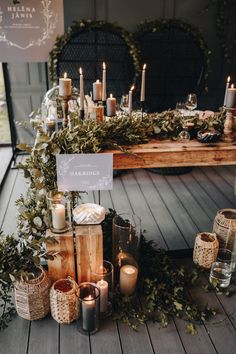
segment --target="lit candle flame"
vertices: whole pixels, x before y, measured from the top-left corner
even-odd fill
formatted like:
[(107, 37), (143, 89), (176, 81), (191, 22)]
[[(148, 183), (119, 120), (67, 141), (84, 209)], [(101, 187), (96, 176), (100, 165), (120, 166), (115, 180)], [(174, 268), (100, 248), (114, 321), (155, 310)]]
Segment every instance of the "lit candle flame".
[(103, 70), (106, 70), (106, 65), (104, 61), (103, 64)]
[(146, 70), (146, 64), (143, 65), (143, 70)]
[(98, 78), (96, 81), (96, 83), (99, 83), (100, 82)]
[(67, 78), (67, 74), (68, 73), (64, 72), (64, 78)]
[(113, 98), (112, 92), (110, 95), (110, 98)]
[(91, 294), (86, 298), (87, 301), (92, 300), (93, 300), (93, 298)]
[(234, 88), (234, 84), (233, 85), (232, 83), (231, 88)]
[(79, 71), (80, 75), (82, 75), (82, 68), (80, 66)]
[(133, 91), (135, 87), (133, 84), (132, 87), (131, 86), (130, 91)]
[(229, 84), (230, 80), (230, 76), (227, 77), (227, 81)]

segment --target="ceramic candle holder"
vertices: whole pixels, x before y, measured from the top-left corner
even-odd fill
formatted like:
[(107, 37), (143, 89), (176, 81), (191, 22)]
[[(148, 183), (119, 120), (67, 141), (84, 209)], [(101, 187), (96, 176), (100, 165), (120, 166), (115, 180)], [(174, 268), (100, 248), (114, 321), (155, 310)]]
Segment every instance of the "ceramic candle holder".
[(64, 233), (71, 229), (71, 214), (70, 201), (64, 193), (56, 191), (50, 191), (47, 195), (48, 214), (49, 220), (49, 225), (50, 229), (53, 233), (60, 234)]
[(98, 331), (99, 327), (100, 303), (100, 290), (98, 286), (93, 283), (85, 282), (79, 285), (77, 294), (79, 302), (79, 316), (77, 322), (77, 327), (78, 331), (84, 334), (90, 335), (95, 333)]

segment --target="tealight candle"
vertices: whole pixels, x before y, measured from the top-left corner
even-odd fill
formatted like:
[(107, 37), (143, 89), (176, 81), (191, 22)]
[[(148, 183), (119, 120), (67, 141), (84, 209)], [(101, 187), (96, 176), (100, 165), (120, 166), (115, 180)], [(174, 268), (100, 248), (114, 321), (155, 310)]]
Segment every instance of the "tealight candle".
[(142, 75), (141, 88), (140, 101), (143, 102), (145, 101), (145, 87), (146, 81), (145, 83), (146, 75), (146, 64), (143, 65)]
[(110, 117), (115, 116), (116, 114), (116, 98), (113, 97), (111, 93), (109, 98), (107, 98), (107, 116)]
[(102, 100), (103, 102), (106, 101), (106, 65), (104, 61), (103, 63), (103, 68), (102, 83)]
[(84, 81), (83, 77), (82, 68), (79, 69), (80, 75), (80, 110), (84, 110)]
[(64, 76), (64, 77), (59, 79), (59, 96), (71, 96), (71, 91), (72, 87), (71, 80), (70, 78), (67, 78), (67, 74), (65, 71)]
[(89, 295), (82, 300), (82, 326), (85, 331), (91, 332), (95, 330), (95, 325), (96, 327), (95, 320), (95, 299), (91, 296), (93, 295)]
[(128, 112), (131, 117), (132, 114), (132, 93), (134, 89), (134, 85), (133, 85), (130, 90), (129, 93), (128, 108)]
[(95, 80), (97, 81), (93, 83), (93, 101), (101, 101), (102, 97), (102, 84), (99, 80)]
[(66, 224), (65, 219), (65, 206), (62, 204), (56, 204), (54, 208), (52, 208), (52, 222), (53, 228), (60, 230), (61, 229), (65, 228)]
[(224, 100), (224, 104), (223, 104), (225, 107), (226, 103), (227, 95), (227, 91), (229, 87), (230, 81), (230, 76), (228, 76), (226, 84), (225, 93)]
[(105, 280), (103, 279), (97, 282), (97, 286), (99, 287), (100, 291), (100, 312), (105, 312), (107, 311), (108, 301), (108, 282)]
[(138, 270), (135, 266), (129, 265), (125, 265), (121, 267), (120, 272), (120, 290), (122, 294), (129, 295), (133, 294), (135, 290), (136, 286), (137, 278), (138, 274)]
[(226, 108), (235, 108), (236, 106), (236, 87), (235, 89), (233, 83), (230, 88), (227, 89), (226, 105), (225, 103)]

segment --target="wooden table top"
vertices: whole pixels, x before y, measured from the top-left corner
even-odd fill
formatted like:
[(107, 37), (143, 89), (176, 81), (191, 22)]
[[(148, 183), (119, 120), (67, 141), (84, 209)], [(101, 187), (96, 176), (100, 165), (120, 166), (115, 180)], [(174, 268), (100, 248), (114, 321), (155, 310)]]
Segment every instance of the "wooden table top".
[(185, 143), (169, 140), (151, 140), (149, 143), (125, 147), (129, 153), (126, 153), (119, 150), (107, 150), (102, 152), (113, 153), (113, 169), (127, 169), (159, 167), (202, 166), (219, 165), (232, 165), (236, 164), (236, 142), (229, 143), (223, 142), (204, 144), (201, 143), (196, 140), (192, 140)]

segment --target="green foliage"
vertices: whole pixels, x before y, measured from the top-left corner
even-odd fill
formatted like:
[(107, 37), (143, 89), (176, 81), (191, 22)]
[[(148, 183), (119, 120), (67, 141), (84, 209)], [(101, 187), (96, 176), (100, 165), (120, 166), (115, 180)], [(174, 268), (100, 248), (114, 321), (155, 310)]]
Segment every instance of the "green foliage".
[[(101, 124), (97, 124), (95, 121), (85, 120), (75, 127), (63, 129), (53, 133), (50, 137), (42, 130), (38, 131), (37, 139), (34, 147), (30, 155), (25, 164), (20, 166), (24, 171), (25, 177), (29, 179), (31, 188), (39, 190), (48, 190), (56, 189), (56, 163), (55, 154), (94, 153), (107, 149), (119, 149), (127, 153), (125, 146), (146, 143), (152, 138), (165, 139), (176, 139), (179, 133), (182, 129), (183, 119), (177, 111), (169, 110), (164, 112), (149, 114), (142, 118), (139, 114), (134, 114), (132, 118), (126, 115), (115, 117)], [(188, 120), (194, 122), (197, 130), (213, 127), (222, 132), (225, 116), (225, 112), (221, 111), (210, 118), (204, 120), (200, 120), (198, 114), (194, 117), (189, 117)], [(24, 149), (28, 149), (26, 145)]]

